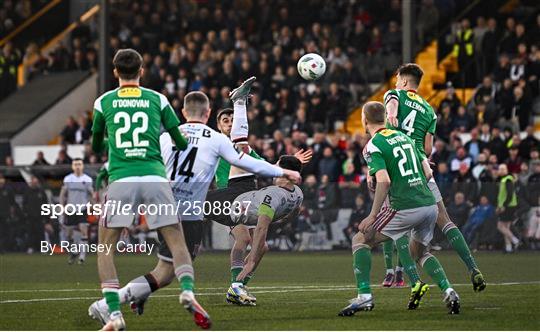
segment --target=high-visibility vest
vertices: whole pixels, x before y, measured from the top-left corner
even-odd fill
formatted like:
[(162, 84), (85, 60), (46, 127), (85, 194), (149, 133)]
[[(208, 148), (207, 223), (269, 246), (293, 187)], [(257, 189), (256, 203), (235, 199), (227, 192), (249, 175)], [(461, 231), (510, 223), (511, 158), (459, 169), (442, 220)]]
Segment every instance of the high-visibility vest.
[(464, 31), (458, 31), (457, 35), (457, 39), (454, 45), (453, 52), (454, 56), (458, 57), (459, 56), (460, 48), (464, 46), (465, 54), (468, 56), (472, 56), (474, 51), (473, 44), (473, 31), (472, 29), (468, 29)]
[(512, 197), (508, 206), (509, 207), (513, 207), (517, 206), (517, 197), (515, 187), (515, 180), (513, 176), (509, 174), (505, 176), (501, 179), (500, 186), (497, 199), (497, 205), (498, 207), (502, 207), (504, 206), (504, 202), (506, 202), (508, 193), (507, 194), (506, 183), (507, 181), (511, 181), (514, 182), (514, 189), (512, 195)]

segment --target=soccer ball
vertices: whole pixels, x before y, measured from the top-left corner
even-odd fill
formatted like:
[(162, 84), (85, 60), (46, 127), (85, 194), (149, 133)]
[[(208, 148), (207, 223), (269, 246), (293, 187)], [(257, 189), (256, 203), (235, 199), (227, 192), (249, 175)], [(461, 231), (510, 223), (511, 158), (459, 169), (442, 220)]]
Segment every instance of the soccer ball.
[(300, 58), (297, 64), (297, 69), (300, 76), (306, 80), (316, 80), (320, 78), (325, 73), (326, 69), (326, 64), (324, 60), (320, 55), (313, 53), (308, 53)]

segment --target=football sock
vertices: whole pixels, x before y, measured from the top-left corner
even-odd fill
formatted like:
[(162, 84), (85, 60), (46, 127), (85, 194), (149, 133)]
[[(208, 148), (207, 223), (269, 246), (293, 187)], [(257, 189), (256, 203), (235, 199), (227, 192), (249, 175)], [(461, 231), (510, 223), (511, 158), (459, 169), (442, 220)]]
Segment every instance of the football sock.
[(383, 243), (383, 250), (385, 266), (388, 273), (389, 270), (393, 270), (393, 259), (394, 245), (394, 241), (390, 239), (384, 242)]
[(254, 276), (254, 272), (249, 273), (244, 279), (243, 282), (244, 286), (245, 285), (249, 284), (248, 283), (252, 278)]
[(407, 236), (404, 236), (396, 241), (396, 245), (398, 253), (398, 257), (401, 263), (402, 263), (402, 267), (405, 272), (409, 278), (410, 286), (414, 285), (418, 281), (420, 281), (420, 277), (417, 270), (416, 265), (410, 254), (409, 247), (409, 240)]
[(358, 294), (371, 294), (370, 282), (371, 260), (371, 248), (365, 245), (362, 245), (355, 250), (353, 245), (353, 265), (357, 286)]
[(120, 303), (119, 292), (118, 287), (119, 289), (119, 282), (117, 278), (113, 280), (109, 280), (102, 282), (101, 287), (103, 296), (108, 307), (109, 314), (110, 313), (120, 310)]
[(249, 128), (247, 114), (247, 109), (246, 105), (248, 100), (235, 100), (233, 107), (234, 112), (233, 115), (234, 120), (232, 126), (230, 135), (233, 142), (243, 141), (247, 141), (249, 133)]
[(236, 267), (231, 267), (231, 283), (234, 283), (238, 281), (236, 279), (237, 277), (243, 269), (243, 267), (239, 267), (235, 266)]
[(194, 271), (192, 265), (186, 264), (179, 266), (175, 268), (175, 274), (180, 284), (180, 287), (182, 291), (193, 291), (194, 289)]
[(478, 268), (474, 258), (471, 253), (469, 248), (460, 230), (453, 224), (449, 222), (443, 229), (444, 232), (447, 239), (453, 248), (458, 254), (467, 267), (470, 272)]
[(420, 263), (426, 272), (438, 286), (442, 291), (452, 287), (447, 277), (443, 268), (437, 258), (431, 254), (427, 253), (421, 258)]

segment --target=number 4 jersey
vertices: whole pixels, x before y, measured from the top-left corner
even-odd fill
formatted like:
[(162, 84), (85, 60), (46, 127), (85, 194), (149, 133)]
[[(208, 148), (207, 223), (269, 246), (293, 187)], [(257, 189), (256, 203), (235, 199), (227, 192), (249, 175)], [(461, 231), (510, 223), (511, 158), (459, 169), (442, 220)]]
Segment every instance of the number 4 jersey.
[(416, 147), (421, 154), (419, 157), (425, 160), (425, 154), (424, 144), (426, 132), (434, 135), (436, 128), (436, 123), (437, 117), (431, 105), (414, 91), (410, 90), (390, 90), (385, 93), (384, 100), (386, 106), (391, 99), (397, 100), (399, 104), (397, 119), (398, 117), (399, 128), (396, 128), (389, 124), (386, 125), (390, 129), (395, 129), (403, 132), (413, 139)]
[(377, 171), (386, 169), (389, 175), (391, 182), (389, 193), (390, 204), (393, 209), (398, 210), (410, 209), (435, 204), (435, 200), (433, 195), (427, 186), (426, 179), (422, 169), (421, 161), (417, 154), (413, 141), (402, 132), (390, 129), (381, 129), (375, 133), (371, 139), (366, 145), (363, 152), (364, 157), (368, 165), (370, 175), (373, 176)]
[(165, 96), (155, 91), (137, 86), (123, 86), (114, 90), (109, 91), (100, 96), (94, 103), (94, 112), (93, 131), (103, 131), (106, 126), (109, 151), (109, 182), (132, 176), (156, 175), (166, 178), (165, 169), (161, 155), (159, 138), (162, 128), (166, 130), (179, 126), (180, 122)]
[(169, 134), (165, 133), (161, 135), (160, 140), (162, 154), (166, 167), (167, 176), (171, 181), (175, 198), (179, 205), (178, 211), (183, 220), (202, 220), (204, 210), (211, 208), (205, 201), (209, 187), (213, 180), (220, 158), (224, 159), (231, 164), (241, 168), (267, 177), (282, 176), (283, 172), (279, 167), (270, 164), (265, 161), (255, 159), (235, 149), (231, 141), (224, 135), (199, 122), (188, 122), (180, 126), (180, 131), (188, 138), (188, 146), (186, 150), (182, 151), (177, 150)]

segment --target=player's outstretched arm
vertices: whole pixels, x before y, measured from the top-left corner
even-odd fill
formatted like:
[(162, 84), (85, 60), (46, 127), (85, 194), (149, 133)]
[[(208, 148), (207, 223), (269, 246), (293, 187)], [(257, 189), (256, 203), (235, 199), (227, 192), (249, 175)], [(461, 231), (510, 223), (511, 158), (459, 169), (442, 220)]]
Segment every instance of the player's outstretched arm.
[[(258, 218), (257, 226), (254, 231), (252, 248), (248, 260), (244, 266), (242, 272), (238, 275), (236, 280), (243, 280), (249, 273), (253, 272), (260, 262), (264, 254), (264, 247), (266, 240), (268, 229), (270, 224), (272, 220), (271, 217), (265, 214), (260, 214)], [(261, 207), (266, 205), (262, 204)]]

